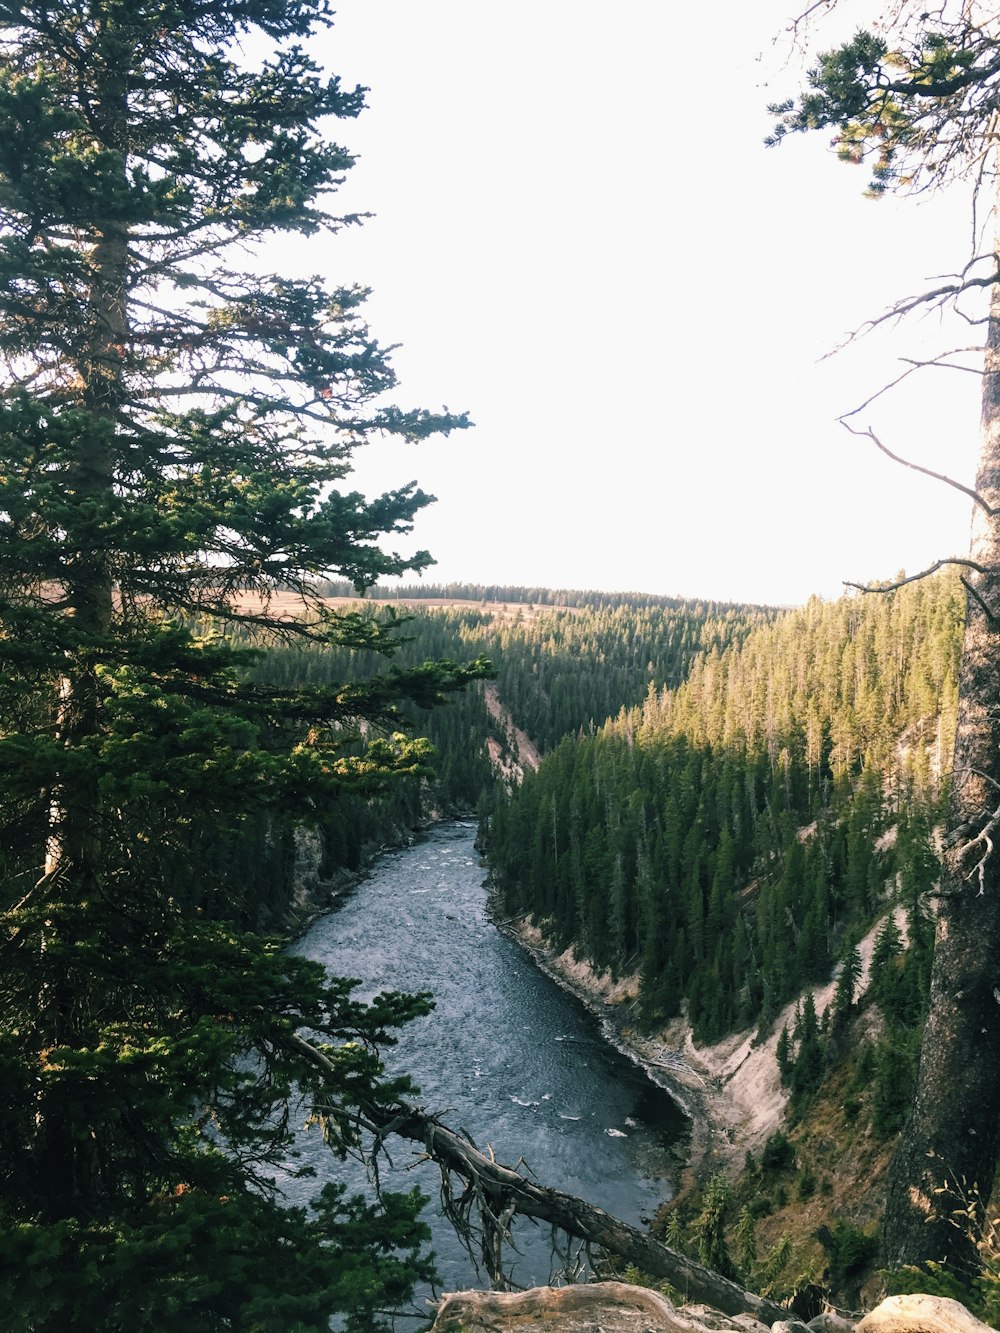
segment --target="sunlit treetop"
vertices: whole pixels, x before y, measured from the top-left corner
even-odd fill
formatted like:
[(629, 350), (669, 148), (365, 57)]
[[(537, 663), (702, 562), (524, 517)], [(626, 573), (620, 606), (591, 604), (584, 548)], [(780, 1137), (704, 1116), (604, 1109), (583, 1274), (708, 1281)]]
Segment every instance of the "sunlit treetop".
[(943, 5), (932, 13), (918, 7), (902, 7), (880, 30), (860, 31), (847, 43), (819, 55), (807, 76), (808, 89), (798, 99), (789, 99), (768, 108), (779, 118), (767, 144), (777, 145), (788, 133), (833, 128), (833, 143), (842, 161), (869, 164), (872, 173), (867, 193), (874, 198), (896, 189), (923, 190), (952, 179), (981, 173), (995, 135), (1000, 83), (1000, 20), (995, 14), (978, 19), (973, 7)]

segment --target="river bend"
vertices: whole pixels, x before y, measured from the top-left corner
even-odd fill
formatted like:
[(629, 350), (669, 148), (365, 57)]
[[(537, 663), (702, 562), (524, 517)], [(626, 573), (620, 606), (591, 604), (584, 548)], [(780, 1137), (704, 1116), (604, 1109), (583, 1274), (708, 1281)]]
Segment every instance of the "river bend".
[[(671, 1194), (668, 1149), (684, 1129), (683, 1119), (669, 1095), (601, 1037), (598, 1022), (578, 1001), (541, 972), (488, 918), (483, 865), (474, 847), (475, 824), (462, 822), (437, 825), (411, 847), (381, 856), (372, 872), (338, 908), (316, 921), (294, 947), (296, 952), (324, 963), (331, 972), (361, 978), (360, 999), (384, 989), (432, 990), (436, 1004), (433, 1014), (409, 1024), (385, 1059), (390, 1072), (408, 1072), (421, 1086), (420, 1104), (440, 1114), (447, 1124), (467, 1130), (481, 1149), (491, 1144), (499, 1160), (527, 1168), (543, 1183), (581, 1196), (628, 1221), (639, 1223)], [(428, 1210), (444, 1290), (484, 1284), (446, 1221), (436, 1211), (437, 1175), (430, 1163), (414, 1167), (411, 1145), (396, 1142), (393, 1170), (382, 1176), (389, 1188), (410, 1189), (416, 1184), (435, 1201)], [(521, 1220), (513, 1232), (522, 1256), (514, 1256), (514, 1281), (525, 1286), (550, 1280), (550, 1250), (547, 1231)], [(305, 1158), (318, 1169), (309, 1194), (325, 1179), (342, 1178), (344, 1169), (312, 1134), (303, 1139)], [(288, 1184), (294, 1202), (304, 1201), (305, 1185)]]

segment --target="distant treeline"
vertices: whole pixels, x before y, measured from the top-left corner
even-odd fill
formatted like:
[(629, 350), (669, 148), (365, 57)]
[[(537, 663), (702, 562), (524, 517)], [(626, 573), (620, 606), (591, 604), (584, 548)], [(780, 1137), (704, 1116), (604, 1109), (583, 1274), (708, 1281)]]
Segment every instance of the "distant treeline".
[[(365, 595), (376, 600), (447, 600), (576, 608), (595, 610), (623, 607), (642, 608), (657, 607), (716, 617), (732, 612), (751, 614), (768, 609), (756, 604), (720, 602), (626, 591), (620, 592), (556, 589), (515, 585), (485, 585), (465, 583), (436, 584), (422, 582), (408, 585), (376, 585)], [(327, 580), (319, 583), (317, 590), (323, 597), (352, 597), (357, 595), (353, 585), (346, 581)]]

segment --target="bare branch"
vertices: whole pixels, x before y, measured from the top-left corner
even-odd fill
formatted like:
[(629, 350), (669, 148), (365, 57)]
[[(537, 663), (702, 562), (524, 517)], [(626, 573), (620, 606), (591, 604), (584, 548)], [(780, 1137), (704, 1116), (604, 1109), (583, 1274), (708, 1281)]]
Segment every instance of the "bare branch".
[[(869, 438), (881, 452), (898, 464), (939, 481), (959, 491), (969, 497), (991, 517), (996, 516), (1000, 509), (993, 507), (975, 490), (949, 477), (899, 456), (882, 443), (871, 428), (860, 430), (851, 426), (845, 418), (839, 418), (842, 425), (853, 435)], [(950, 563), (960, 563), (954, 560)]]
[(992, 288), (1000, 276), (997, 270), (997, 259), (994, 255), (978, 256), (971, 260), (967, 268), (988, 259), (993, 263), (993, 271), (982, 277), (971, 277), (963, 276), (957, 281), (944, 284), (898, 302), (887, 310), (851, 331), (844, 339), (820, 359), (824, 360), (854, 343), (885, 323), (902, 321), (905, 316), (923, 307), (943, 306), (955, 302), (956, 298), (969, 291)]
[[(901, 383), (919, 369), (933, 367), (948, 368), (965, 371), (981, 376), (983, 368), (958, 365), (944, 361), (943, 358), (967, 352), (976, 352), (981, 353), (985, 350), (982, 345), (953, 348), (942, 353), (937, 357), (926, 360), (919, 360), (912, 358), (900, 358), (910, 367), (894, 379), (884, 384), (856, 407), (837, 418), (843, 425), (851, 417), (855, 416)], [(977, 322), (967, 317), (967, 322), (973, 323)]]
[(844, 586), (866, 593), (886, 593), (894, 591), (910, 583), (924, 579), (943, 567), (952, 565), (965, 567), (984, 575), (995, 572), (968, 559), (955, 557), (945, 558), (936, 562), (931, 566), (914, 575), (908, 576), (890, 584), (862, 584), (844, 580)]
[(1000, 805), (989, 816), (985, 824), (976, 837), (956, 848), (955, 857), (960, 862), (964, 861), (972, 849), (982, 848), (982, 854), (977, 862), (964, 877), (967, 882), (978, 881), (978, 896), (982, 896), (985, 891), (985, 868), (994, 850), (993, 835), (1000, 824)]
[[(903, 362), (911, 367), (911, 371), (927, 368), (940, 368), (956, 370), (972, 374), (978, 377), (982, 377), (982, 368), (978, 366), (968, 366), (946, 361), (942, 358), (953, 353), (942, 353), (939, 357), (923, 360), (912, 358), (901, 358)], [(955, 352), (968, 351), (984, 351), (982, 347), (974, 346), (962, 349), (955, 349)]]

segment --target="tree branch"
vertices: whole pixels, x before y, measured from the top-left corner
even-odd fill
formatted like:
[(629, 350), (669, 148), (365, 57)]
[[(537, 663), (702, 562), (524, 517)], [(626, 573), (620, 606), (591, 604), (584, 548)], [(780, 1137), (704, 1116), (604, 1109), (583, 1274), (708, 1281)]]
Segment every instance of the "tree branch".
[[(982, 508), (988, 516), (993, 517), (1000, 513), (1000, 509), (990, 506), (979, 492), (945, 475), (906, 459), (890, 450), (878, 437), (870, 427), (864, 430), (857, 429), (850, 425), (843, 416), (839, 421), (852, 435), (869, 438), (882, 453), (898, 464), (939, 481), (955, 489), (969, 497), (976, 504)], [(970, 563), (953, 561), (949, 563)]]
[(974, 838), (956, 848), (955, 854), (956, 860), (960, 863), (965, 861), (969, 853), (978, 846), (984, 849), (980, 858), (968, 873), (962, 876), (969, 883), (975, 878), (979, 883), (978, 896), (985, 894), (985, 868), (994, 850), (993, 835), (1000, 824), (1000, 807), (996, 808), (989, 816), (983, 827)]
[(856, 407), (837, 418), (843, 425), (852, 417), (857, 415), (881, 397), (895, 388), (918, 370), (931, 367), (956, 369), (982, 377), (982, 367), (963, 366), (944, 361), (942, 358), (966, 352), (976, 352), (981, 353), (985, 350), (981, 344), (966, 347), (954, 348), (928, 360), (919, 360), (911, 358), (901, 358), (908, 368), (895, 378), (884, 384)]
[(985, 600), (974, 586), (963, 576), (960, 581), (967, 592), (977, 603), (990, 622), (995, 623), (997, 618), (996, 614), (988, 605)]
[[(894, 591), (908, 584), (928, 577), (943, 567), (952, 565), (970, 568), (975, 572), (985, 575), (994, 572), (968, 559), (955, 557), (941, 559), (929, 567), (916, 574), (908, 576), (890, 584), (862, 584), (844, 580), (844, 586), (866, 593), (886, 593)], [(969, 590), (982, 604), (982, 600), (970, 586)], [(963, 578), (962, 582), (969, 586)]]
[(980, 289), (991, 289), (998, 279), (997, 256), (977, 256), (967, 267), (988, 259), (994, 264), (993, 271), (982, 277), (963, 277), (958, 281), (942, 285), (898, 302), (880, 315), (869, 320), (847, 334), (843, 341), (826, 354), (823, 359), (845, 348), (890, 320), (901, 321), (905, 316), (922, 307), (934, 305), (942, 306), (969, 291)]

